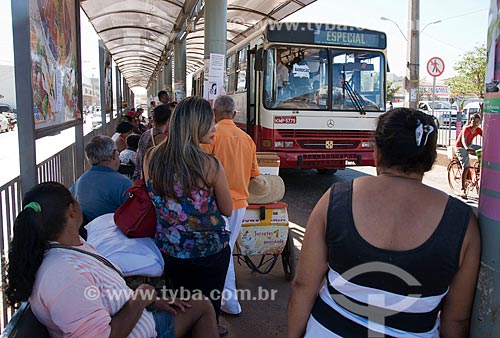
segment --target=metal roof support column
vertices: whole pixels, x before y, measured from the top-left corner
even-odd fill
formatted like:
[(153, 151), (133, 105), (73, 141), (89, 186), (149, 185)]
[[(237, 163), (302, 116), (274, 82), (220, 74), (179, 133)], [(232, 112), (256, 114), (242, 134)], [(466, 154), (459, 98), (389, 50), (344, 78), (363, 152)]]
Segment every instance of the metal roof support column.
[[(481, 263), (472, 312), (470, 338), (490, 338), (497, 337), (500, 330), (500, 275), (500, 252), (499, 248), (500, 230), (500, 150), (498, 146), (500, 139), (500, 99), (497, 92), (488, 92), (484, 93), (483, 118), (483, 135), (481, 169), (481, 180), (479, 202), (479, 221), (481, 237)], [(500, 18), (498, 11), (500, 7), (496, 1), (490, 3), (489, 27), (494, 29), (488, 32), (488, 45), (487, 65), (485, 77), (487, 83), (494, 84), (493, 80), (498, 80), (500, 73), (500, 53), (494, 52), (500, 42), (499, 31), (497, 23)]]
[(171, 62), (169, 62), (164, 65), (163, 76), (164, 74), (163, 82), (165, 85), (165, 89), (171, 98), (172, 96), (173, 98), (172, 89), (172, 66)]
[(205, 90), (204, 97), (208, 99), (212, 99), (223, 92), (226, 55), (227, 21), (227, 0), (205, 0), (205, 30), (204, 57), (205, 67), (208, 71), (205, 75)]
[(38, 183), (38, 178), (36, 162), (35, 129), (35, 124), (34, 124), (32, 76), (31, 71), (32, 63), (30, 49), (30, 34), (29, 1), (12, 1), (11, 5), (13, 33), (16, 94), (18, 128), (19, 158), (20, 162), (21, 192), (24, 194)]
[(183, 99), (186, 95), (186, 42), (185, 38), (180, 41), (176, 39), (175, 41), (174, 48), (175, 67), (174, 72), (174, 101), (178, 102)]
[(120, 117), (122, 113), (122, 106), (121, 87), (121, 74), (119, 70), (118, 66), (115, 66), (116, 88), (116, 96), (115, 96), (117, 104), (117, 116)]
[(127, 87), (125, 77), (122, 77), (122, 88), (121, 86), (122, 94), (122, 102), (128, 102), (127, 97)]
[(133, 93), (130, 87), (127, 84), (128, 96), (128, 103), (130, 107), (130, 108), (134, 108), (134, 98)]
[(158, 71), (157, 75), (157, 79), (156, 80), (158, 84), (159, 88), (159, 90), (164, 90), (163, 75), (163, 70), (159, 70), (161, 71)]
[(103, 40), (99, 40), (99, 47), (100, 81), (100, 96), (101, 118), (101, 128), (100, 133), (103, 135), (107, 135), (106, 107), (106, 95), (105, 80), (106, 82), (105, 75), (105, 48)]
[[(85, 155), (84, 148), (85, 146), (83, 121), (85, 120), (84, 116), (85, 112), (83, 111), (82, 74), (82, 70), (81, 63), (82, 65), (81, 46), (81, 33), (80, 24), (76, 25), (77, 43), (77, 64), (78, 72), (77, 70), (78, 96), (78, 109), (81, 115), (81, 123), (77, 124), (74, 129), (75, 133), (75, 142), (74, 165), (75, 166), (74, 173), (74, 178), (72, 178), (72, 183), (82, 175), (84, 171), (85, 163)], [(80, 23), (80, 8), (77, 3), (75, 12), (76, 18), (76, 22)]]

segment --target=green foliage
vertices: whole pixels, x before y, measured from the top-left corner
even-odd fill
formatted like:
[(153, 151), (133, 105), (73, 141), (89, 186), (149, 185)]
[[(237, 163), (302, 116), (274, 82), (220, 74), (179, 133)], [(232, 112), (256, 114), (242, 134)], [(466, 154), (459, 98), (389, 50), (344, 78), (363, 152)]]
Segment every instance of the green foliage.
[(486, 48), (484, 44), (474, 48), (474, 50), (466, 52), (458, 62), (454, 65), (454, 69), (457, 71), (458, 75), (446, 81), (446, 83), (450, 88), (450, 97), (466, 96), (465, 97), (469, 96), (484, 97), (485, 75), (487, 59), (486, 58)]
[(387, 99), (389, 101), (393, 101), (396, 94), (401, 88), (401, 86), (393, 86), (394, 82), (395, 81), (387, 81), (386, 87)]

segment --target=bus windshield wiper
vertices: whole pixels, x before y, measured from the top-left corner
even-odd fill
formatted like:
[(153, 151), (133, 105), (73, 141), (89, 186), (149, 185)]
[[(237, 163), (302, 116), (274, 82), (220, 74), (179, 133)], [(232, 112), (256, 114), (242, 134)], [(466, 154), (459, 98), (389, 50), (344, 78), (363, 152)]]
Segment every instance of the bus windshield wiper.
[(364, 101), (360, 95), (355, 91), (345, 79), (345, 68), (342, 73), (342, 79), (343, 97), (345, 100), (345, 92), (346, 90), (355, 107), (358, 111), (359, 111), (360, 115), (366, 115), (363, 105), (361, 102)]

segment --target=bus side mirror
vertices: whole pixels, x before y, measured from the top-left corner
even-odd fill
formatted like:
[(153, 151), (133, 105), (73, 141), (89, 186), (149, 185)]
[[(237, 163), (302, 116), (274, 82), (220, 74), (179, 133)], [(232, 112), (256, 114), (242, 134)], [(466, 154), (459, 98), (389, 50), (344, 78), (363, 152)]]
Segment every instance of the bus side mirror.
[(256, 51), (255, 60), (255, 65), (254, 67), (256, 71), (263, 71), (266, 63), (266, 51), (263, 49), (259, 49)]

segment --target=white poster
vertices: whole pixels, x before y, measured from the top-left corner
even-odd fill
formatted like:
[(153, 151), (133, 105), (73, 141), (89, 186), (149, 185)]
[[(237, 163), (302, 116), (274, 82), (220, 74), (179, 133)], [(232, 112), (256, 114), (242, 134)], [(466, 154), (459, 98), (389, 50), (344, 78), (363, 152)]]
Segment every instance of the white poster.
[(225, 55), (223, 54), (210, 53), (209, 72), (209, 79), (214, 80), (223, 80), (224, 76), (225, 68)]
[(185, 98), (186, 95), (185, 90), (185, 86), (183, 81), (176, 81), (174, 84), (174, 91), (175, 101), (178, 102)]

